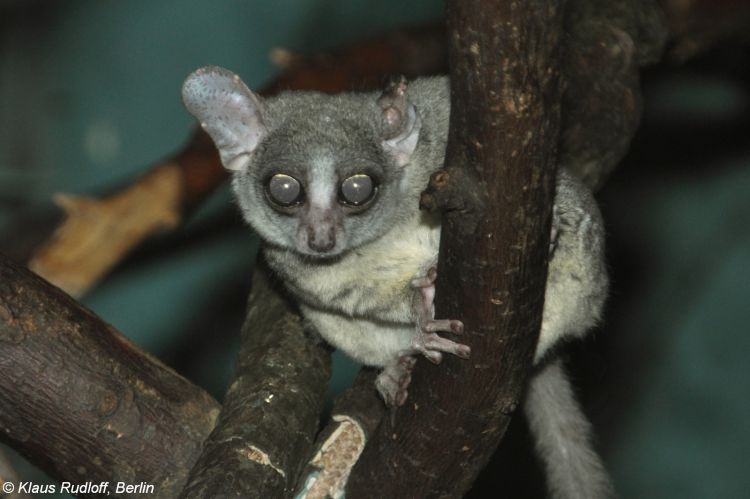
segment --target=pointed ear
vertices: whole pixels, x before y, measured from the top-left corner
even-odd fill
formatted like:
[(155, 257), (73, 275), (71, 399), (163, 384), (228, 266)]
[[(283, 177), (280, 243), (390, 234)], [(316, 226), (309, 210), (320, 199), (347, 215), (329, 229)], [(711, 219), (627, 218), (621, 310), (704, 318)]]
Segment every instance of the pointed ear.
[(223, 164), (228, 170), (241, 171), (246, 169), (253, 153), (267, 132), (262, 117), (262, 102), (241, 80), (237, 75), (225, 69), (213, 65), (198, 69), (188, 76), (182, 87), (182, 98), (187, 109), (200, 122), (202, 127), (210, 135), (218, 150)]
[(405, 77), (402, 76), (390, 83), (378, 100), (379, 105), (382, 111), (382, 116), (386, 131), (382, 146), (387, 153), (391, 154), (399, 166), (404, 166), (409, 162), (418, 142), (421, 125), (421, 121), (414, 105), (409, 102), (406, 95), (407, 83)]

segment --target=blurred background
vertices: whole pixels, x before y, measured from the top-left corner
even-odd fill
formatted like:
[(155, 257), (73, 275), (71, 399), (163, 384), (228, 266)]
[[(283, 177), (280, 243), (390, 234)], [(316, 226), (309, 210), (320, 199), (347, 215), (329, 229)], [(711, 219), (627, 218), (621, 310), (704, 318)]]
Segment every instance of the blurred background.
[[(750, 306), (750, 52), (747, 43), (725, 42), (683, 64), (663, 64), (644, 72), (645, 109), (641, 127), (625, 160), (597, 196), (606, 218), (612, 289), (604, 325), (589, 339), (566, 352), (580, 396), (596, 430), (601, 451), (622, 498), (745, 498), (750, 490), (750, 330), (747, 325)], [(180, 102), (180, 85), (187, 74), (201, 65), (216, 64), (235, 70), (254, 89), (269, 81), (276, 72), (267, 55), (274, 46), (309, 54), (400, 26), (432, 22), (443, 16), (442, 0), (368, 2), (363, 0), (288, 0), (262, 2), (173, 0), (113, 2), (75, 1), (0, 1), (0, 251), (15, 244), (36, 223), (43, 225), (61, 216), (50, 198), (56, 192), (99, 194), (112, 191), (142, 173), (147, 165), (178, 150), (188, 138), (194, 123)], [(176, 233), (154, 239), (135, 252), (82, 301), (136, 343), (221, 399), (232, 368), (258, 240), (240, 221), (225, 185)], [(471, 497), (489, 497), (513, 483), (520, 497), (541, 496), (536, 469), (522, 419), (514, 419), (506, 451), (498, 453)], [(337, 355), (331, 394), (341, 392), (357, 369), (352, 363)], [(23, 476), (40, 480), (35, 469), (9, 451)]]

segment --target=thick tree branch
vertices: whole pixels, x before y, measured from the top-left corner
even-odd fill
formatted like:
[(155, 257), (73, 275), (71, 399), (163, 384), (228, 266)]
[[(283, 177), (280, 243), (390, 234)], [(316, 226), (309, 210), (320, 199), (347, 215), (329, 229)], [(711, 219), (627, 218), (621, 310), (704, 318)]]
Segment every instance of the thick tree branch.
[(330, 351), (319, 338), (306, 336), (299, 317), (268, 280), (265, 269), (259, 266), (253, 277), (253, 289), (249, 299), (248, 315), (242, 330), (242, 343), (238, 358), (238, 364), (227, 392), (217, 426), (206, 441), (200, 457), (190, 473), (189, 482), (180, 497), (226, 497), (258, 498), (283, 497), (293, 489), (297, 475), (311, 448), (318, 426), (330, 373)]
[(368, 444), (350, 479), (347, 492), (354, 497), (387, 497), (460, 497), (466, 492), (495, 449), (521, 399), (541, 323), (560, 115), (560, 43), (563, 31), (562, 3), (537, 0), (524, 2), (457, 0), (447, 2), (452, 86), (451, 123), (445, 169), (432, 177), (432, 202), (449, 210), (444, 217), (440, 253), (437, 299), (438, 316), (462, 318), (466, 331), (465, 341), (473, 348), (471, 360), (448, 359), (440, 366), (421, 365), (415, 370), (409, 402), (397, 413), (395, 425), (383, 424)]
[(55, 478), (77, 483), (106, 481), (131, 483), (142, 481), (155, 485), (155, 497), (174, 497), (181, 488), (204, 440), (214, 426), (220, 407), (210, 396), (134, 346), (123, 336), (61, 291), (0, 255), (0, 438)]

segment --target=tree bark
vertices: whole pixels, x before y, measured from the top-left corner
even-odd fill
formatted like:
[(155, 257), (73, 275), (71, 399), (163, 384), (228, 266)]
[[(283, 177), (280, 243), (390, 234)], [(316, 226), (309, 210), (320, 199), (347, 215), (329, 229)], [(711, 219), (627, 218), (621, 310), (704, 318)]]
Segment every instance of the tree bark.
[(242, 342), (234, 375), (227, 392), (217, 426), (206, 441), (200, 457), (190, 473), (188, 483), (180, 496), (184, 498), (227, 497), (258, 498), (283, 497), (291, 491), (304, 460), (310, 453), (318, 426), (330, 373), (330, 351), (319, 338), (306, 335), (300, 318), (269, 281), (264, 268), (258, 268), (255, 272), (246, 321), (242, 330)]
[(467, 362), (451, 357), (440, 366), (432, 366), (421, 360), (415, 370), (407, 404), (399, 410), (393, 425), (385, 421), (369, 443), (350, 478), (347, 494), (356, 497), (462, 497), (497, 446), (521, 399), (537, 340), (543, 306), (560, 115), (560, 44), (563, 31), (563, 2), (451, 0), (447, 4), (452, 85), (451, 119), (445, 169), (432, 176), (430, 193), (422, 197), (425, 203), (445, 210), (440, 251), (436, 307), (438, 316), (463, 319), (466, 333), (462, 339), (472, 347), (472, 357)]
[(0, 255), (0, 430), (0, 438), (56, 479), (76, 483), (109, 481), (135, 484), (144, 481), (155, 486), (154, 497), (175, 497), (182, 487), (206, 437), (213, 427), (220, 407), (209, 395), (133, 345), (122, 335), (82, 306), (26, 269), (20, 268)]
[(300, 476), (294, 497), (308, 499), (325, 499), (329, 497), (341, 497), (351, 471), (356, 464), (368, 440), (376, 431), (386, 410), (382, 400), (376, 391), (374, 385), (377, 372), (370, 368), (363, 368), (350, 388), (336, 400), (329, 423), (320, 433), (315, 444), (314, 453)]

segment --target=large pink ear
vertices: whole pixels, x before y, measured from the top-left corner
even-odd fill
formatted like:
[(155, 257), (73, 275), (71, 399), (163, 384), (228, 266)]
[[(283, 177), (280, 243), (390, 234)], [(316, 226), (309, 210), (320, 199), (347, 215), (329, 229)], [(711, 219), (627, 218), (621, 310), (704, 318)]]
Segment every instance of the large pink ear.
[(409, 102), (406, 95), (407, 85), (406, 79), (402, 76), (390, 83), (378, 100), (378, 104), (381, 108), (386, 131), (386, 135), (382, 143), (383, 149), (391, 155), (399, 166), (404, 166), (409, 162), (418, 142), (421, 125), (421, 121), (414, 105)]
[(246, 169), (253, 153), (267, 132), (262, 117), (262, 102), (241, 80), (237, 75), (226, 69), (214, 65), (198, 69), (188, 76), (182, 87), (182, 98), (187, 109), (200, 122), (202, 127), (210, 135), (218, 150), (223, 164), (228, 170), (241, 171)]

